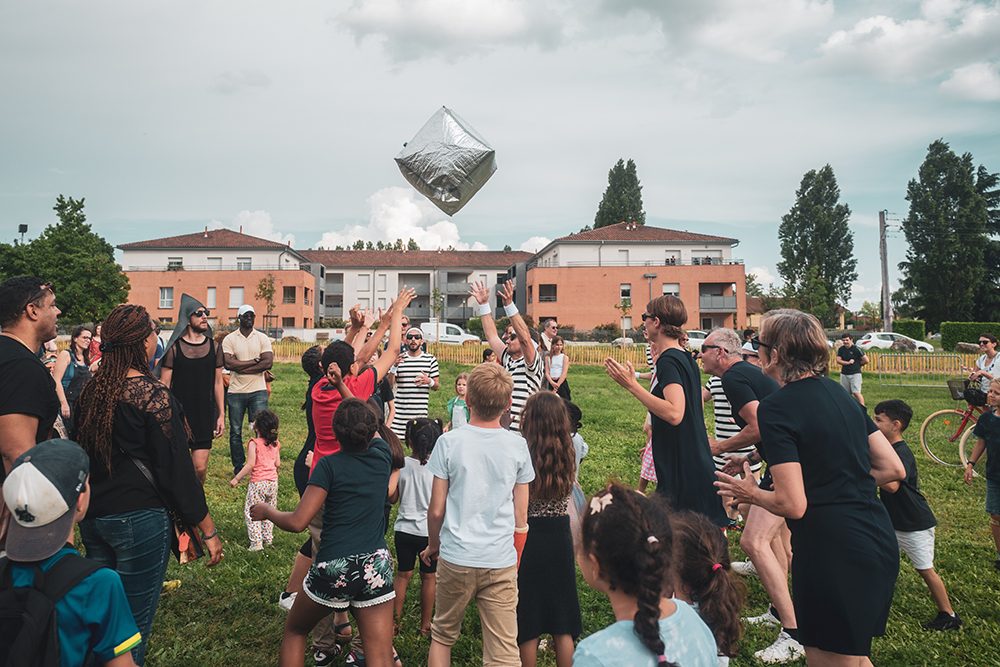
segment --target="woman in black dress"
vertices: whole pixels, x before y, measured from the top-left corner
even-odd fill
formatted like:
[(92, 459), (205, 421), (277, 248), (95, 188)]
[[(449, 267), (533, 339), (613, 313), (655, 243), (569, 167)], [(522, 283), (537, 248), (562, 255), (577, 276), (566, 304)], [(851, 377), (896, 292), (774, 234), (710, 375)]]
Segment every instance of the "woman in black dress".
[(638, 399), (650, 413), (652, 429), (652, 451), (657, 480), (657, 492), (663, 494), (674, 509), (695, 511), (705, 515), (716, 525), (723, 527), (728, 524), (728, 518), (713, 486), (715, 469), (705, 427), (702, 407), (700, 371), (692, 356), (681, 345), (680, 340), (685, 334), (681, 328), (688, 318), (683, 301), (674, 296), (664, 295), (649, 302), (642, 317), (651, 348), (662, 350), (656, 359), (651, 390), (647, 391), (638, 381), (631, 363), (624, 365), (609, 357), (604, 363), (608, 375)]
[(749, 473), (742, 480), (717, 472), (719, 493), (762, 507), (787, 519), (792, 538), (792, 590), (799, 635), (810, 665), (870, 665), (871, 639), (884, 633), (899, 566), (897, 542), (887, 513), (876, 495), (876, 487), (902, 479), (906, 472), (893, 449), (862, 408), (837, 384), (826, 377), (829, 354), (823, 329), (814, 316), (788, 309), (774, 311), (765, 316), (757, 343), (763, 370), (782, 387), (761, 401), (758, 413), (762, 444), (774, 483), (771, 492), (758, 487)]

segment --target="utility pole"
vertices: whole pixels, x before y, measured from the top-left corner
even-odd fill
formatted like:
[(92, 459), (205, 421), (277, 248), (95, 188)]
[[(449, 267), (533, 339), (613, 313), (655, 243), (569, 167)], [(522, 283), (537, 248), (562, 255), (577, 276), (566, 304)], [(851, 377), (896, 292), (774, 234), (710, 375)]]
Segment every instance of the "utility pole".
[(888, 265), (886, 236), (887, 232), (886, 216), (888, 212), (886, 209), (879, 211), (879, 247), (881, 267), (881, 291), (883, 330), (887, 332), (892, 332), (892, 309), (888, 278)]

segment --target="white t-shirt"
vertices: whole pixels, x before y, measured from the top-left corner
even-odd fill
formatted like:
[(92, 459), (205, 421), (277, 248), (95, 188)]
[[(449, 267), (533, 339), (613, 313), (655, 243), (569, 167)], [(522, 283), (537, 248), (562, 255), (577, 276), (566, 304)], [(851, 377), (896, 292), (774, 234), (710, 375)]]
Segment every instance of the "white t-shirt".
[(565, 359), (565, 353), (555, 355), (551, 355), (549, 358), (549, 362), (550, 366), (549, 373), (552, 379), (556, 381), (560, 379), (562, 375)]
[[(976, 367), (980, 370), (984, 371), (996, 378), (1000, 372), (1000, 352), (998, 352), (990, 362), (986, 354), (981, 355), (976, 362)], [(990, 383), (993, 381), (984, 377), (980, 379), (980, 387), (982, 391), (988, 393)]]
[(427, 517), (434, 477), (429, 468), (429, 464), (421, 465), (419, 460), (412, 457), (406, 457), (404, 467), (400, 472), (398, 483), (400, 496), (399, 507), (396, 521), (394, 525), (394, 531), (406, 533), (412, 535), (424, 537), (428, 536), (427, 525)]
[[(229, 354), (239, 361), (247, 361), (258, 358), (265, 352), (272, 352), (271, 340), (262, 332), (256, 329), (251, 332), (249, 336), (244, 336), (239, 329), (229, 334), (223, 339), (222, 346), (224, 354)], [(232, 371), (230, 375), (230, 384), (228, 390), (229, 394), (245, 394), (260, 391), (266, 391), (266, 383), (264, 379), (264, 372), (248, 374)]]
[(513, 536), (515, 524), (512, 492), (515, 485), (530, 483), (535, 476), (526, 442), (519, 434), (503, 429), (488, 429), (466, 424), (443, 435), (438, 439), (427, 466), (435, 477), (449, 481), (449, 487), (444, 520), (440, 535), (440, 557), (450, 563), (461, 566), (492, 569), (509, 567), (516, 564)]
[(579, 470), (582, 460), (589, 454), (589, 446), (580, 434), (577, 432), (572, 435), (572, 442), (574, 447), (576, 470), (576, 478), (578, 481)]

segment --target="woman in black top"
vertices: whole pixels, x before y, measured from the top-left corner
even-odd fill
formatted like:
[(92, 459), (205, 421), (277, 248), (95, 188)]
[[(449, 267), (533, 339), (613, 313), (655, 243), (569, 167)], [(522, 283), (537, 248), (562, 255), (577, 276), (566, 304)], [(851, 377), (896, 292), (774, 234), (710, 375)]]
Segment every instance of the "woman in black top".
[(805, 646), (808, 664), (869, 664), (872, 637), (883, 635), (899, 567), (897, 542), (887, 512), (876, 496), (876, 486), (903, 479), (905, 472), (898, 456), (861, 407), (835, 383), (826, 377), (829, 354), (823, 329), (815, 317), (795, 310), (776, 310), (765, 316), (758, 341), (763, 370), (782, 386), (759, 403), (758, 416), (762, 444), (773, 480), (773, 491), (759, 488), (748, 473), (743, 481), (718, 472), (720, 494), (731, 495), (786, 518), (792, 535), (792, 588), (800, 642)]
[(657, 492), (664, 495), (674, 509), (701, 512), (719, 527), (728, 525), (728, 518), (714, 489), (714, 468), (702, 411), (700, 372), (692, 356), (681, 347), (680, 340), (685, 332), (680, 328), (687, 320), (686, 308), (681, 300), (673, 296), (665, 295), (650, 301), (642, 318), (651, 347), (662, 350), (655, 362), (655, 372), (651, 391), (647, 391), (638, 381), (631, 363), (623, 365), (609, 357), (604, 363), (608, 375), (638, 399), (649, 410), (652, 427), (652, 452), (657, 478)]
[[(220, 562), (223, 550), (188, 451), (190, 436), (180, 405), (165, 386), (152, 376), (148, 366), (157, 346), (156, 326), (142, 306), (128, 304), (116, 307), (104, 321), (101, 364), (78, 402), (76, 438), (91, 458), (91, 499), (89, 511), (79, 526), (87, 557), (118, 571), (143, 641), (132, 653), (137, 665), (143, 662), (168, 560), (172, 529), (164, 503), (187, 524), (199, 527), (210, 556), (209, 566)], [(139, 461), (150, 471), (156, 483), (155, 489), (135, 462)]]

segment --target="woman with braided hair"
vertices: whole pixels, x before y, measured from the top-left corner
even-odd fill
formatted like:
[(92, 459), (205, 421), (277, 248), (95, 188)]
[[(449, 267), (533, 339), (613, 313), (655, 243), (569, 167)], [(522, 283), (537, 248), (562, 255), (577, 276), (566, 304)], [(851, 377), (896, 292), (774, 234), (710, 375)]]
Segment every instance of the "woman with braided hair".
[[(216, 564), (222, 559), (222, 546), (189, 453), (190, 435), (180, 405), (165, 386), (152, 376), (149, 363), (156, 351), (158, 329), (143, 306), (127, 304), (116, 307), (103, 322), (100, 367), (82, 392), (78, 403), (75, 438), (91, 457), (91, 499), (89, 511), (79, 526), (87, 557), (119, 572), (143, 642), (132, 652), (135, 662), (142, 666), (170, 552), (172, 526), (164, 502), (185, 524), (199, 527), (210, 556), (208, 565)], [(150, 483), (140, 466), (150, 472), (156, 486)]]
[(656, 360), (653, 384), (649, 392), (640, 384), (631, 363), (622, 364), (610, 357), (605, 360), (605, 369), (609, 376), (628, 391), (648, 410), (651, 423), (651, 446), (658, 492), (668, 501), (672, 509), (695, 511), (705, 515), (719, 527), (728, 526), (728, 518), (713, 485), (715, 469), (703, 416), (700, 371), (697, 364), (680, 342), (687, 335), (681, 328), (687, 320), (687, 312), (683, 301), (671, 295), (664, 295), (649, 302), (642, 316), (645, 330), (652, 348), (661, 351)]
[(616, 619), (614, 624), (582, 640), (577, 647), (573, 661), (574, 667), (659, 667), (667, 665), (682, 667), (715, 667), (717, 663), (715, 639), (708, 627), (688, 603), (672, 598), (672, 532), (665, 503), (661, 497), (651, 498), (618, 484), (612, 484), (592, 498), (583, 520), (581, 546), (578, 556), (581, 572), (589, 585), (607, 596)]

